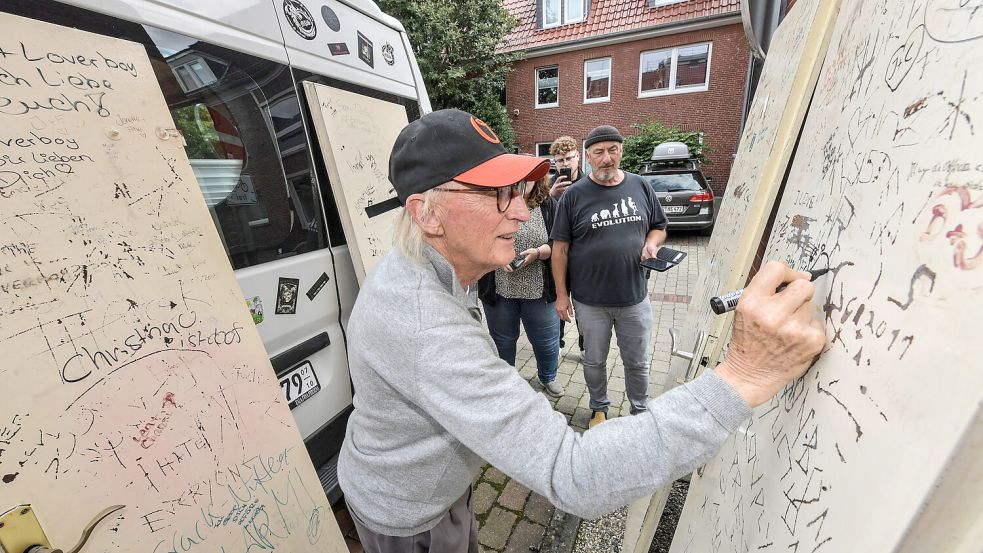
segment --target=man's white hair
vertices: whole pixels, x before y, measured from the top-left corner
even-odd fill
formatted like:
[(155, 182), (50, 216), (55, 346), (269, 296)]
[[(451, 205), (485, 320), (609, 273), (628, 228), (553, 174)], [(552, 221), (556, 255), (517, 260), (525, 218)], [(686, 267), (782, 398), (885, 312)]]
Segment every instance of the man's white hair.
[[(404, 208), (396, 224), (394, 235), (394, 245), (404, 257), (414, 261), (422, 261), (424, 237), (423, 232), (408, 210)], [(429, 216), (439, 192), (435, 187), (422, 194), (424, 199), (420, 216), (423, 220)]]

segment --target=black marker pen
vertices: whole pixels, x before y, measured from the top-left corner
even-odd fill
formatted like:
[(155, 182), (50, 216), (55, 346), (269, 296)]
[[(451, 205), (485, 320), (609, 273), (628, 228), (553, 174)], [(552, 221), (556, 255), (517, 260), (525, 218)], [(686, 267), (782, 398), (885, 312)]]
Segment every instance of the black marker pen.
[[(738, 302), (745, 289), (744, 288), (719, 296), (711, 298), (710, 303), (712, 311), (719, 315), (734, 310), (737, 306)], [(811, 276), (810, 281), (814, 281), (819, 277), (827, 273), (830, 269), (827, 268), (807, 271)], [(787, 285), (782, 283), (775, 292), (781, 292)]]

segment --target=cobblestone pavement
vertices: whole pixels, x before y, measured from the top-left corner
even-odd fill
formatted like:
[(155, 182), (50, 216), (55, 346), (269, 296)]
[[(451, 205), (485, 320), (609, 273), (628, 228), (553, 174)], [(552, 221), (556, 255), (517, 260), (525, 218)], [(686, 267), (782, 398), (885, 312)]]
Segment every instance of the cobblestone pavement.
[[(501, 552), (505, 553), (538, 551), (555, 510), (543, 497), (530, 491), (489, 465), (485, 467), (475, 482), (473, 506), (479, 523), (479, 540), (483, 552)], [(685, 319), (689, 298), (698, 276), (698, 268), (703, 264), (709, 238), (693, 234), (675, 233), (669, 239), (665, 245), (687, 252), (688, 256), (679, 266), (664, 273), (653, 273), (649, 283), (649, 294), (653, 311), (651, 370), (649, 397), (661, 394), (669, 367), (670, 351), (669, 327), (681, 328)], [(549, 398), (555, 409), (565, 415), (573, 428), (580, 432), (586, 429), (591, 412), (588, 406), (589, 397), (581, 368), (576, 326), (567, 324), (556, 382), (564, 387), (565, 394), (558, 399)], [(608, 515), (582, 523), (573, 549), (574, 553), (612, 553), (621, 551), (627, 507)], [(611, 419), (630, 412), (625, 392), (624, 370), (616, 343), (613, 339), (608, 360), (609, 376), (609, 396), (612, 402), (608, 415)], [(531, 346), (521, 335), (515, 366), (535, 389), (541, 390)]]

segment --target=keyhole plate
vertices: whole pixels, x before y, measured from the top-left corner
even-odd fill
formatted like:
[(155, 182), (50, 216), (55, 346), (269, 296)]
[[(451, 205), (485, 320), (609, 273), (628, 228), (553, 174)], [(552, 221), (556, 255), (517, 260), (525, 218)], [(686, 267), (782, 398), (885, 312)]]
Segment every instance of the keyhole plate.
[(50, 549), (50, 544), (33, 510), (31, 505), (20, 505), (4, 512), (0, 517), (0, 550), (12, 553), (21, 553), (33, 546), (39, 545)]

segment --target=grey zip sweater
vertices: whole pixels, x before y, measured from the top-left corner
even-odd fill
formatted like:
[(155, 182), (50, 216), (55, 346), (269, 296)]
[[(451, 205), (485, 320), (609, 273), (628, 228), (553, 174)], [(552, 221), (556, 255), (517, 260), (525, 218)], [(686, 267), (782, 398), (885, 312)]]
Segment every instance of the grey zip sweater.
[(364, 282), (355, 305), (348, 330), (349, 359), (355, 391), (354, 404), (338, 466), (339, 481), (351, 511), (372, 531), (393, 536), (408, 536), (431, 529), (470, 485), (485, 460), (563, 510), (584, 517), (596, 517), (637, 499), (703, 464), (751, 412), (750, 407), (711, 370), (693, 381), (650, 400), (649, 411), (635, 416), (613, 419), (580, 435), (568, 426), (566, 419), (497, 355), (495, 346), (481, 320), (474, 293), (465, 293), (448, 261), (427, 245), (423, 263), (412, 262), (394, 250), (386, 255)]

